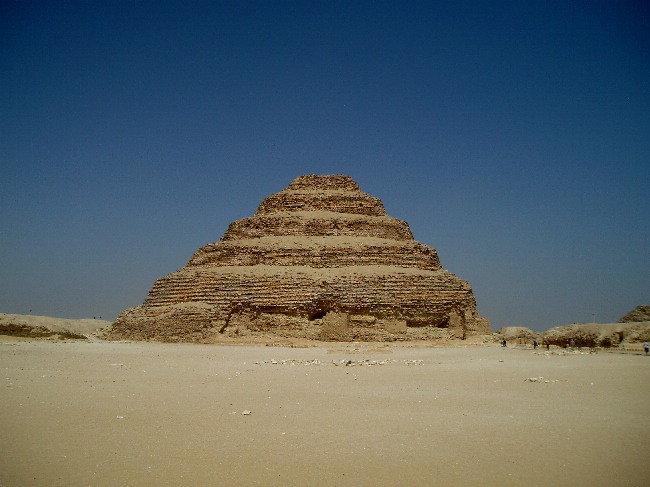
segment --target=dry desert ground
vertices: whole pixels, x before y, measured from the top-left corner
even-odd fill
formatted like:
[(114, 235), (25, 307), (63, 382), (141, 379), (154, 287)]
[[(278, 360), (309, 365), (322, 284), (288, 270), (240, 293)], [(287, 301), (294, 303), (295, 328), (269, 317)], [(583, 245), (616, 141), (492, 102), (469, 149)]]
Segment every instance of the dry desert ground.
[(337, 343), (301, 348), (248, 345), (218, 345), (30, 340), (4, 337), (0, 342), (1, 395), (0, 406), (0, 487), (58, 486), (412, 486), (648, 486), (650, 451), (650, 358), (637, 353), (570, 353), (495, 346), (448, 347)]

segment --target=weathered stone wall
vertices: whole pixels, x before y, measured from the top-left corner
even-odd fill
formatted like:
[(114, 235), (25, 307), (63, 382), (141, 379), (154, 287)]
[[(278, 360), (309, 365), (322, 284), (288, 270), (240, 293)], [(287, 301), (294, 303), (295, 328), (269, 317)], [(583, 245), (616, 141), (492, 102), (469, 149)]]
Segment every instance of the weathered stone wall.
[(359, 185), (351, 177), (344, 175), (330, 175), (326, 176), (318, 175), (302, 175), (293, 180), (285, 190), (292, 190), (297, 191), (301, 190), (314, 191), (345, 191), (354, 193), (361, 192)]
[(216, 335), (271, 334), (281, 336), (336, 340), (386, 340), (426, 338), (437, 334), (432, 330), (447, 329), (450, 335), (461, 338), (469, 334), (490, 333), (489, 322), (479, 316), (471, 288), (467, 282), (441, 268), (435, 249), (415, 241), (406, 222), (387, 216), (380, 200), (362, 192), (354, 181), (346, 176), (309, 176), (297, 177), (287, 189), (266, 198), (253, 216), (232, 222), (220, 241), (200, 248), (183, 268), (156, 281), (144, 303), (122, 313), (112, 327), (112, 335), (140, 339), (208, 341)]
[(288, 246), (267, 245), (260, 239), (252, 239), (253, 242), (260, 241), (258, 245), (253, 244), (242, 248), (239, 240), (225, 241), (206, 245), (197, 251), (189, 261), (188, 266), (250, 266), (255, 265), (306, 266), (318, 268), (329, 268), (347, 266), (372, 265), (383, 265), (430, 270), (439, 270), (441, 266), (435, 249), (416, 242), (399, 242), (391, 241), (385, 245), (369, 244), (357, 246), (330, 245), (316, 241), (314, 246)]
[(414, 326), (445, 325), (450, 312), (455, 312), (455, 318), (459, 326), (475, 317), (471, 312), (468, 316), (463, 310), (468, 309), (474, 311), (475, 305), (471, 288), (463, 281), (445, 271), (403, 274), (397, 273), (364, 275), (351, 273), (331, 274), (299, 271), (283, 274), (281, 269), (267, 268), (265, 273), (246, 273), (222, 271), (216, 272), (210, 269), (191, 269), (186, 267), (156, 281), (145, 302), (145, 306), (173, 305), (177, 303), (200, 302), (225, 310), (237, 305), (256, 310), (272, 310), (279, 313), (307, 316), (318, 311), (340, 311), (382, 317), (395, 317), (412, 322)]
[(283, 191), (266, 198), (259, 206), (255, 216), (267, 215), (278, 212), (295, 211), (324, 211), (347, 214), (358, 214), (372, 216), (385, 216), (386, 214), (383, 204), (379, 199), (365, 193), (355, 194), (338, 191), (309, 192), (305, 191)]
[(650, 306), (646, 305), (639, 305), (625, 315), (619, 319), (618, 323), (637, 322), (650, 321)]
[(230, 224), (221, 240), (247, 239), (274, 236), (359, 236), (400, 240), (409, 240), (413, 238), (410, 228), (406, 222), (391, 217), (374, 217), (362, 215), (346, 215), (334, 213), (327, 215), (319, 214), (315, 217), (306, 212), (302, 213), (279, 214), (277, 213), (240, 219)]

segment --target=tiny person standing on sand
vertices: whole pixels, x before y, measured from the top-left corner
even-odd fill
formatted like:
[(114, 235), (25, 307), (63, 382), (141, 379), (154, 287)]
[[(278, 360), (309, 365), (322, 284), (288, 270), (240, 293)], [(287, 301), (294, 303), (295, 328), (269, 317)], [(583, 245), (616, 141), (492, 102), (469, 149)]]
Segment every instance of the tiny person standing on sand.
[(644, 351), (647, 356), (650, 351), (650, 345), (647, 341), (643, 343)]

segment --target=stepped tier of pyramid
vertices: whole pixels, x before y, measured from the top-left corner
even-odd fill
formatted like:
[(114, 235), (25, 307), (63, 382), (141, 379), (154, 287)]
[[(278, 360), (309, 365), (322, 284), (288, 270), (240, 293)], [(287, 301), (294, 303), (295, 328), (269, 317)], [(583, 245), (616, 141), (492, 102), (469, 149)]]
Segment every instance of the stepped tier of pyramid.
[(285, 189), (264, 199), (254, 215), (231, 223), (222, 238), (197, 250), (185, 267), (157, 280), (143, 304), (122, 312), (111, 328), (111, 337), (146, 340), (212, 342), (224, 337), (261, 335), (322, 340), (405, 340), (438, 338), (442, 335), (459, 338), (491, 332), (489, 322), (478, 314), (472, 290), (468, 283), (442, 268), (435, 249), (415, 241), (407, 222), (387, 216), (382, 200), (363, 192), (352, 178), (342, 175), (305, 175), (297, 178)]

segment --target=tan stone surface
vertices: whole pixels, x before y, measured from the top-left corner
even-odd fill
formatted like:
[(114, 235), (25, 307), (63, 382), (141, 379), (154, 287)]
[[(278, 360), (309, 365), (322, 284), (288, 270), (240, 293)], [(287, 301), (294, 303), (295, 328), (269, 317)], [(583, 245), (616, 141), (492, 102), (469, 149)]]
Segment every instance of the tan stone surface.
[(387, 215), (382, 202), (377, 198), (362, 192), (355, 181), (345, 175), (325, 176), (310, 175), (297, 178), (284, 190), (265, 198), (254, 215), (231, 223), (220, 241), (206, 245), (195, 252), (185, 267), (156, 281), (143, 305), (122, 312), (107, 336), (123, 338), (208, 342), (220, 341), (220, 335), (233, 336), (271, 334), (286, 338), (370, 340), (406, 340), (431, 338), (438, 335), (434, 329), (448, 328), (450, 337), (462, 338), (475, 334), (490, 333), (489, 321), (479, 316), (471, 287), (468, 283), (442, 268), (435, 249), (415, 241), (407, 223)]
[(599, 324), (594, 323), (566, 325), (552, 328), (540, 334), (543, 340), (547, 340), (555, 344), (562, 346), (568, 341), (573, 341), (576, 346), (595, 347), (601, 346), (608, 347), (616, 347), (638, 342), (650, 341), (650, 322)]
[(646, 305), (639, 305), (618, 320), (622, 323), (631, 322), (637, 322), (650, 321), (650, 306)]
[(599, 348), (597, 347), (626, 349), (630, 347), (640, 349), (639, 342), (650, 341), (650, 321), (643, 322), (611, 323), (607, 324), (597, 323), (574, 324), (554, 327), (542, 332), (537, 332), (525, 327), (502, 327), (494, 333), (494, 338), (499, 340), (506, 339), (509, 343), (530, 344), (536, 339), (540, 345), (547, 341), (553, 345), (563, 347), (572, 342), (575, 347)]
[(525, 342), (531, 342), (535, 339), (540, 335), (527, 327), (503, 327), (498, 330), (495, 333), (499, 338), (509, 340), (522, 340)]

